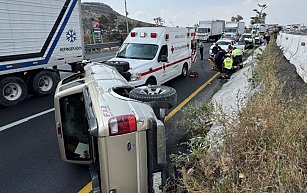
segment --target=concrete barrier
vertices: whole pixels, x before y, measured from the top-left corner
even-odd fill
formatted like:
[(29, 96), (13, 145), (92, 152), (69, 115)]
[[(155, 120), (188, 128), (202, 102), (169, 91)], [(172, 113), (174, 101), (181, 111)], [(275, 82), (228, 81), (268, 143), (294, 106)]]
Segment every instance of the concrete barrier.
[(298, 73), (305, 83), (307, 83), (307, 36), (305, 35), (296, 35), (292, 34), (280, 33), (277, 39), (277, 44), (283, 51), (284, 56), (289, 60), (291, 64), (295, 65), (297, 73)]

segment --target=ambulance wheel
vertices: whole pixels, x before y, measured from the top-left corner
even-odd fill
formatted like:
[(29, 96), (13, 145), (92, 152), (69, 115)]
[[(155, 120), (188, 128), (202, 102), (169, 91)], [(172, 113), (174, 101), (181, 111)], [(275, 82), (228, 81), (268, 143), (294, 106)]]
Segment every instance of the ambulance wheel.
[(180, 78), (185, 79), (183, 78), (187, 77), (188, 73), (188, 66), (186, 62), (183, 66), (182, 71), (180, 77)]
[(133, 89), (129, 94), (129, 98), (135, 99), (144, 102), (148, 102), (155, 106), (156, 107), (160, 105), (162, 105), (163, 106), (166, 102), (169, 106), (169, 108), (173, 107), (177, 102), (177, 94), (175, 89), (170, 87), (164, 86), (158, 86), (154, 85), (152, 86), (144, 86)]
[(32, 89), (35, 95), (40, 96), (48, 95), (53, 93), (55, 90), (59, 81), (60, 81), (60, 77), (59, 74), (53, 71), (44, 70), (35, 74), (35, 75), (32, 80)]
[(0, 105), (7, 107), (15, 105), (21, 102), (26, 98), (27, 92), (27, 86), (23, 79), (14, 76), (10, 76), (5, 78), (0, 81), (0, 94), (1, 92), (0, 99)]

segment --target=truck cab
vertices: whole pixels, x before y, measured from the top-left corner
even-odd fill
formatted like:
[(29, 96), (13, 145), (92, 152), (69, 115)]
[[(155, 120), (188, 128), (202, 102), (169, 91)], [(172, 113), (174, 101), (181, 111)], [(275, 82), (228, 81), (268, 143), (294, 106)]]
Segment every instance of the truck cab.
[(61, 156), (64, 161), (69, 163), (89, 165), (91, 173), (92, 179), (93, 192), (142, 193), (160, 192), (161, 187), (165, 185), (167, 164), (166, 159), (166, 147), (165, 128), (162, 121), (165, 113), (161, 113), (163, 109), (168, 108), (175, 103), (177, 98), (176, 91), (172, 88), (161, 86), (144, 87), (134, 89), (115, 67), (100, 63), (91, 63), (84, 66), (84, 71), (73, 75), (61, 81), (57, 87), (54, 99), (56, 129), (58, 142)]

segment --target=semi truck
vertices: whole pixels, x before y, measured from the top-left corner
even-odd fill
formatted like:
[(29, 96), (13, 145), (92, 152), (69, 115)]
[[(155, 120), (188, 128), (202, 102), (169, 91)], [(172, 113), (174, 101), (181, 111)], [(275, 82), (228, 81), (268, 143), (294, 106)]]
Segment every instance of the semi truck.
[(216, 41), (221, 37), (225, 27), (225, 21), (223, 20), (209, 20), (205, 21), (199, 21), (199, 25), (197, 29), (196, 35), (196, 39), (199, 41), (209, 41), (212, 39)]
[(57, 84), (60, 80), (60, 75), (57, 69), (59, 65), (69, 64), (74, 69), (79, 61), (82, 61), (84, 57), (83, 35), (81, 21), (81, 0), (56, 0), (58, 1), (42, 0), (34, 3), (30, 0), (14, 1), (0, 0), (0, 63), (0, 106), (13, 106), (23, 101), (28, 94), (40, 96), (51, 94), (55, 91)]
[(225, 28), (225, 32), (228, 33), (233, 33), (239, 36), (243, 34), (244, 32), (245, 26), (245, 22), (237, 22), (229, 21), (231, 22), (226, 22)]

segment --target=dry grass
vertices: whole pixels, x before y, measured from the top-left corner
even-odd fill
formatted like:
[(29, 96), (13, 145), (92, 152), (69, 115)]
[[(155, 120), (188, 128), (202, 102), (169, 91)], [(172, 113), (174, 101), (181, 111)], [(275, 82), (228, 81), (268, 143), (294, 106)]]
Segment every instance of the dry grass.
[(223, 193), (234, 192), (307, 192), (307, 145), (306, 141), (307, 135), (307, 98), (303, 97), (293, 101), (286, 100), (282, 92), (283, 85), (278, 80), (275, 69), (278, 64), (280, 57), (277, 53), (275, 45), (273, 41), (266, 49), (262, 55), (258, 57), (258, 64), (256, 68), (257, 79), (257, 83), (262, 90), (250, 100), (245, 107), (240, 110), (238, 116), (225, 118), (220, 116), (216, 118), (222, 126), (224, 138), (223, 143), (220, 144), (219, 151), (210, 152), (210, 146), (204, 136), (197, 136), (205, 145), (199, 146), (199, 150), (193, 150), (194, 154), (192, 160), (183, 165), (177, 161), (177, 166), (181, 168), (182, 179), (179, 181), (185, 188), (186, 192), (196, 193), (219, 192)]

